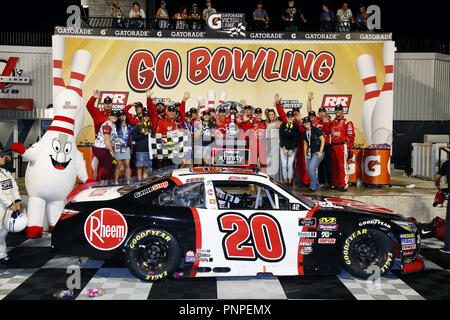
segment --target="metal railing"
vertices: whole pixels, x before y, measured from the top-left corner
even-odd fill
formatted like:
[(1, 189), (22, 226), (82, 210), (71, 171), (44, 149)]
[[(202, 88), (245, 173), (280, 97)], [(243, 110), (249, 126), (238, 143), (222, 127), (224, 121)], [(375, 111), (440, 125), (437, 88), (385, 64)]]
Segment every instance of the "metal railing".
[(149, 18), (145, 19), (137, 18), (123, 18), (101, 17), (87, 17), (82, 19), (82, 27), (99, 28), (108, 28), (131, 29), (141, 29), (164, 30), (166, 29), (171, 30), (205, 30), (205, 24), (203, 20), (199, 19), (165, 19)]

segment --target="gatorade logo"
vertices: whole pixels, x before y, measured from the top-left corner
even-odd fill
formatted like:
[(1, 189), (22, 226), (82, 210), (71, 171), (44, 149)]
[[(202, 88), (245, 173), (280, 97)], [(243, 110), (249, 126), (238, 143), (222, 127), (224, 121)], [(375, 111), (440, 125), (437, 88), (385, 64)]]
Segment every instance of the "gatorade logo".
[(380, 157), (381, 156), (368, 156), (365, 160), (365, 172), (368, 176), (372, 176), (373, 177), (378, 176), (381, 174)]
[(86, 220), (84, 226), (85, 237), (89, 244), (97, 249), (105, 251), (113, 250), (122, 244), (126, 237), (127, 233), (127, 224), (125, 218), (116, 210), (109, 208), (103, 208), (92, 212)]

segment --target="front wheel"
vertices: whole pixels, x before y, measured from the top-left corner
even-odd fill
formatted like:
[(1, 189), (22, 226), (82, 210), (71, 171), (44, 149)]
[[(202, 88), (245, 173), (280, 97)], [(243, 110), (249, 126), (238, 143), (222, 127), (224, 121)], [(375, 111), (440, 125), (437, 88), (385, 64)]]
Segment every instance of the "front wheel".
[(358, 229), (349, 235), (345, 240), (342, 249), (341, 257), (344, 268), (352, 275), (359, 278), (366, 279), (374, 273), (382, 276), (387, 273), (394, 264), (395, 254), (395, 248), (390, 238), (381, 231), (374, 229)]
[(155, 281), (166, 277), (175, 271), (181, 258), (180, 254), (181, 250), (178, 241), (169, 233), (160, 229), (149, 228), (139, 231), (133, 233), (124, 246), (125, 259), (128, 269), (137, 277), (145, 281)]

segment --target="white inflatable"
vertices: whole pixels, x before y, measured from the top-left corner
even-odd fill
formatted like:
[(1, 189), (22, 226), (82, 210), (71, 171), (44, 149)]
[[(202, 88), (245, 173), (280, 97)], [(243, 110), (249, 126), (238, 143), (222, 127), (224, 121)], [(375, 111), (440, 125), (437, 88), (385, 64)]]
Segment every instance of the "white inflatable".
[[(84, 112), (83, 108), (82, 89), (84, 78), (90, 67), (92, 58), (90, 52), (83, 50), (77, 50), (73, 56), (71, 66), (71, 76), (68, 84), (65, 88), (61, 72), (60, 77), (55, 71), (54, 86), (54, 117), (50, 127), (39, 141), (26, 150), (22, 144), (14, 143), (11, 149), (22, 154), (23, 160), (29, 162), (25, 176), (25, 184), (29, 196), (28, 203), (28, 221), (27, 234), (28, 238), (38, 238), (42, 236), (45, 211), (47, 209), (47, 216), (50, 232), (58, 220), (62, 211), (66, 197), (73, 188), (77, 177), (84, 183), (87, 179), (86, 167), (82, 154), (78, 151), (76, 143), (76, 136), (79, 132), (82, 118), (78, 115)], [(63, 62), (54, 62), (54, 66), (61, 66)]]

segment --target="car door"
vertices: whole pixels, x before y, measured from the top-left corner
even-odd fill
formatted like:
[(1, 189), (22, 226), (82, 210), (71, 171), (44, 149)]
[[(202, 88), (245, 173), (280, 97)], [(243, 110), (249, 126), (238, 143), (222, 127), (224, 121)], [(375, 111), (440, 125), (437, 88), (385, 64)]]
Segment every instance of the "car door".
[(297, 199), (275, 185), (259, 181), (247, 180), (222, 180), (216, 181), (206, 180), (205, 184), (207, 208), (197, 210), (201, 226), (202, 252), (212, 258), (212, 262), (206, 258), (199, 261), (199, 267), (209, 267), (218, 275), (225, 271), (227, 276), (238, 275), (255, 275), (259, 273), (272, 273), (276, 275), (291, 275), (300, 274), (298, 248), (302, 228), (299, 224), (300, 219), (305, 218), (310, 208), (306, 206)]

